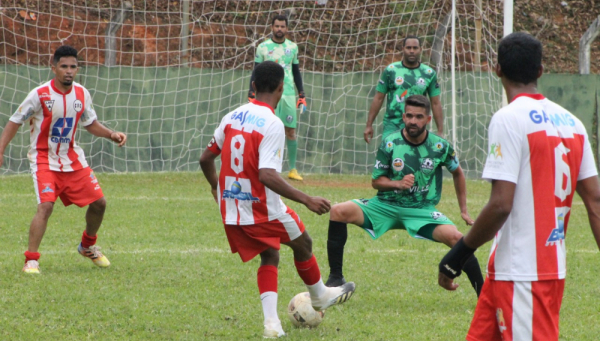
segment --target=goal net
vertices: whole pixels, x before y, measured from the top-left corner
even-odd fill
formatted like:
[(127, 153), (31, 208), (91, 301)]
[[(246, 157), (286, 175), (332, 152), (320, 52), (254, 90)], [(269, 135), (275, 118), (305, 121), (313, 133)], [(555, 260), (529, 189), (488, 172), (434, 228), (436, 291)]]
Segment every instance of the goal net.
[[(380, 73), (388, 64), (401, 59), (402, 38), (410, 33), (423, 39), (422, 61), (438, 70), (445, 121), (445, 137), (456, 146), (462, 166), (470, 177), (479, 176), (486, 156), (486, 128), (492, 113), (501, 106), (501, 86), (490, 71), (498, 41), (502, 35), (502, 2), (461, 0), (456, 1), (455, 52), (452, 56), (451, 0), (403, 0), (232, 1), (140, 0), (121, 1), (113, 0), (47, 0), (43, 1), (3, 0), (0, 9), (0, 124), (2, 128), (30, 90), (53, 77), (49, 66), (52, 52), (63, 43), (73, 46), (80, 52), (80, 70), (76, 80), (90, 90), (100, 121), (109, 127), (128, 134), (126, 148), (118, 148), (108, 140), (95, 137), (79, 128), (77, 138), (94, 170), (107, 172), (194, 171), (199, 170), (198, 159), (223, 115), (247, 101), (247, 92), (256, 46), (270, 36), (270, 20), (276, 14), (283, 13), (289, 17), (288, 38), (298, 43), (300, 65), (309, 109), (298, 117), (298, 169), (302, 173), (370, 174), (381, 135), (384, 105), (374, 125), (376, 135), (371, 144), (364, 143), (363, 134), (367, 114)], [(1, 174), (28, 172), (27, 150), (29, 143), (29, 128), (22, 128), (7, 149)], [(452, 89), (452, 64), (455, 76)]]

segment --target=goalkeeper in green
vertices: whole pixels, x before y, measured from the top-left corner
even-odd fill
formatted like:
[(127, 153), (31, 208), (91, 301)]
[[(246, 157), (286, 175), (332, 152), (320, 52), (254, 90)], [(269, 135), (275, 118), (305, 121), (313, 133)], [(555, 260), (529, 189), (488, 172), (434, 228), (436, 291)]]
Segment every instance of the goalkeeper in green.
[(395, 131), (401, 130), (404, 126), (402, 115), (404, 111), (405, 99), (413, 95), (429, 95), (433, 117), (437, 127), (437, 135), (443, 137), (443, 116), (441, 102), (439, 96), (441, 92), (439, 86), (436, 72), (430, 67), (420, 62), (420, 58), (422, 50), (420, 38), (410, 35), (403, 40), (403, 57), (401, 61), (393, 63), (386, 67), (381, 76), (377, 86), (375, 95), (368, 114), (364, 136), (365, 141), (369, 143), (373, 136), (373, 129), (372, 125), (382, 106), (387, 94), (387, 109), (383, 121), (383, 138)]
[[(298, 45), (286, 38), (288, 19), (285, 15), (277, 15), (272, 20), (272, 38), (265, 41), (257, 47), (255, 58), (255, 67), (263, 61), (273, 61), (281, 65), (285, 71), (283, 95), (274, 113), (281, 119), (284, 124), (286, 137), (286, 145), (288, 153), (288, 159), (290, 170), (287, 176), (291, 179), (301, 181), (303, 180), (296, 168), (297, 148), (298, 144), (296, 135), (297, 119), (296, 108), (302, 106), (301, 111), (306, 107), (306, 101), (299, 67), (298, 52)], [(254, 100), (255, 94), (251, 87), (254, 80), (254, 71), (250, 81), (250, 89), (248, 95), (250, 101)], [(299, 98), (296, 103), (296, 93), (294, 84), (298, 90)]]
[[(440, 202), (442, 187), (442, 166), (448, 169), (452, 175), (462, 219), (470, 226), (474, 223), (467, 211), (465, 178), (453, 148), (445, 139), (430, 133), (426, 128), (431, 121), (430, 104), (426, 96), (414, 95), (407, 98), (403, 119), (406, 125), (402, 130), (391, 133), (384, 138), (379, 148), (372, 175), (372, 186), (379, 191), (376, 196), (370, 199), (357, 199), (334, 205), (331, 209), (330, 216), (327, 247), (330, 270), (327, 286), (338, 286), (345, 283), (342, 271), (344, 247), (347, 239), (347, 223), (361, 226), (375, 240), (388, 231), (396, 229), (406, 230), (411, 237), (443, 243), (452, 248), (462, 237), (453, 222), (434, 207)], [(478, 296), (483, 283), (482, 273), (477, 260), (473, 255), (465, 264), (463, 268)]]

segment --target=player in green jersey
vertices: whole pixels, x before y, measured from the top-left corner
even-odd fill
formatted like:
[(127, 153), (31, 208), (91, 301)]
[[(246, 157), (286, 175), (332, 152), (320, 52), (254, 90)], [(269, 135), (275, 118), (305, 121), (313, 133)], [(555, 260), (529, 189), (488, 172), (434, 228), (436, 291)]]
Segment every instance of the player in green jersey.
[(420, 63), (420, 57), (422, 50), (419, 37), (408, 35), (403, 42), (403, 57), (401, 61), (393, 63), (386, 67), (381, 76), (368, 115), (364, 136), (365, 141), (369, 143), (373, 136), (373, 129), (372, 125), (382, 106), (387, 94), (387, 107), (383, 122), (383, 137), (385, 138), (389, 133), (400, 130), (404, 127), (402, 116), (404, 111), (405, 99), (416, 94), (429, 96), (433, 113), (433, 117), (437, 127), (437, 135), (443, 137), (443, 116), (440, 98), (440, 90), (435, 70), (424, 64)]
[[(426, 127), (431, 121), (430, 104), (426, 96), (414, 95), (407, 98), (403, 119), (406, 125), (402, 130), (391, 133), (384, 138), (379, 148), (372, 176), (372, 186), (379, 191), (376, 196), (370, 199), (353, 200), (334, 205), (331, 209), (327, 244), (330, 272), (326, 286), (338, 286), (345, 283), (342, 271), (344, 247), (347, 239), (347, 223), (353, 224), (363, 228), (374, 240), (393, 228), (406, 230), (411, 237), (425, 239), (443, 243), (451, 247), (463, 237), (453, 222), (435, 208), (440, 200), (442, 188), (442, 166), (446, 167), (452, 175), (462, 219), (469, 225), (474, 223), (467, 211), (465, 178), (453, 148), (447, 141), (440, 137), (429, 133)], [(477, 260), (474, 256), (466, 262), (464, 268), (478, 296), (483, 283), (483, 277)]]
[[(297, 120), (296, 108), (301, 108), (301, 112), (306, 106), (306, 101), (299, 67), (298, 52), (298, 45), (286, 38), (288, 20), (286, 16), (282, 15), (276, 15), (272, 21), (272, 38), (265, 41), (257, 47), (255, 58), (255, 66), (266, 60), (273, 61), (281, 65), (285, 71), (283, 95), (276, 109), (276, 115), (284, 122), (286, 137), (286, 143), (288, 154), (288, 159), (290, 170), (288, 174), (289, 179), (303, 181), (296, 168), (297, 146), (297, 138), (296, 134)], [(253, 101), (255, 95), (251, 85), (254, 80), (254, 71), (250, 81), (250, 89), (248, 95), (250, 101)], [(298, 90), (299, 99), (296, 103), (296, 93), (294, 84)]]

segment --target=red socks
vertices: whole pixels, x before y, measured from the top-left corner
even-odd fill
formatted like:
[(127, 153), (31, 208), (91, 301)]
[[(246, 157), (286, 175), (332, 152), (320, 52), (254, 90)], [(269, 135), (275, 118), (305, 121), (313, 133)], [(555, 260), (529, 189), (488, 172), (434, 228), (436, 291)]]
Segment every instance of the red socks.
[(266, 292), (277, 292), (278, 286), (278, 271), (277, 267), (270, 265), (259, 266), (257, 277), (259, 292), (261, 295)]
[(32, 260), (38, 261), (40, 257), (41, 256), (39, 252), (35, 252), (25, 251), (24, 256), (25, 254), (25, 258), (26, 256), (25, 262)]
[(321, 278), (321, 276), (317, 261), (314, 255), (308, 260), (302, 262), (294, 261), (296, 267), (299, 275), (302, 279), (306, 285), (313, 285), (317, 283)]
[(88, 248), (93, 245), (95, 245), (97, 239), (97, 235), (91, 237), (84, 231), (82, 236), (82, 240), (81, 243), (83, 248)]

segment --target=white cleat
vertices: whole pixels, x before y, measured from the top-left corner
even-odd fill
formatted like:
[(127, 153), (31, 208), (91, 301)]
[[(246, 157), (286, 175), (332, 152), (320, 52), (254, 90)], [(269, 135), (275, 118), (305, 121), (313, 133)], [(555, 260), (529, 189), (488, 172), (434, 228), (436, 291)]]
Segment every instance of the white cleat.
[(341, 304), (349, 300), (354, 292), (356, 287), (354, 282), (349, 282), (337, 287), (328, 287), (326, 292), (323, 296), (315, 298), (311, 298), (312, 306), (316, 311), (322, 311), (334, 305)]
[(282, 328), (280, 320), (268, 319), (263, 323), (265, 328), (263, 333), (263, 337), (266, 338), (277, 338), (282, 337), (286, 335)]

